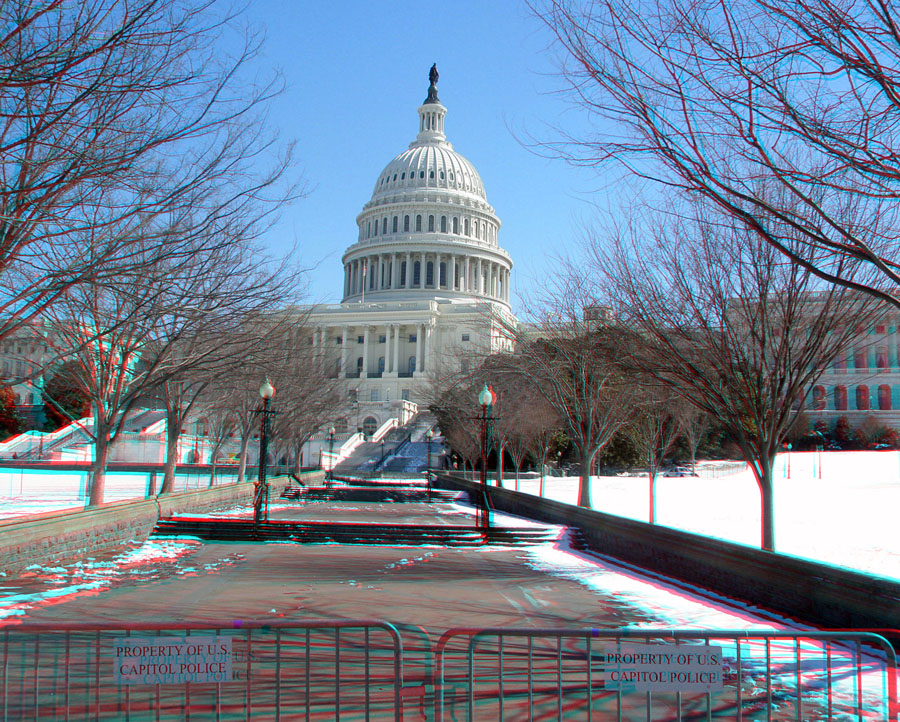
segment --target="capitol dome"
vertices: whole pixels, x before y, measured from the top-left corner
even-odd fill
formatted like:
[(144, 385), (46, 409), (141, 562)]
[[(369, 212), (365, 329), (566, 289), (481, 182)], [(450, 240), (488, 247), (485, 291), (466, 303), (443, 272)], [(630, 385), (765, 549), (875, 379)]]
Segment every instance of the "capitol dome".
[(418, 134), (409, 147), (387, 164), (376, 180), (372, 195), (357, 218), (358, 239), (343, 255), (345, 272), (343, 301), (422, 300), (426, 298), (457, 300), (487, 300), (508, 307), (511, 258), (498, 244), (499, 219), (490, 205), (480, 176), (471, 162), (454, 150), (444, 133), (444, 122), (447, 111), (437, 97), (437, 70), (432, 67), (427, 99), (418, 109)]

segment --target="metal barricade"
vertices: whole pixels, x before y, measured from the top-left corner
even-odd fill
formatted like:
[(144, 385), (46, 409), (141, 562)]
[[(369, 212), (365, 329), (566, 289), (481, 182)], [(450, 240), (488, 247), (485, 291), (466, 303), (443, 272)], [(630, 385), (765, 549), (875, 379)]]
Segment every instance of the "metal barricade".
[(400, 720), (403, 679), (403, 645), (395, 626), (379, 620), (341, 620), (275, 624), (194, 625), (161, 628), (157, 625), (70, 625), (65, 629), (34, 625), (13, 626), (0, 630), (1, 720), (122, 720), (126, 722), (202, 720)]
[(673, 720), (728, 720), (732, 722), (835, 720), (898, 720), (897, 665), (893, 648), (880, 634), (861, 632), (723, 630), (465, 628), (447, 631), (436, 644), (435, 720)]

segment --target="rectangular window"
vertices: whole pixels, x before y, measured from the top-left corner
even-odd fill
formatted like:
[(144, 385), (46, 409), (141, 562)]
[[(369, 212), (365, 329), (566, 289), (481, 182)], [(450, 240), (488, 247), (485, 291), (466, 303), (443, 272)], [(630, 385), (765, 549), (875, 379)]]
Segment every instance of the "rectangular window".
[(386, 342), (386, 336), (384, 335), (379, 335), (379, 343), (383, 344), (384, 343)]
[(410, 334), (409, 337), (409, 342), (411, 343), (415, 343), (417, 340), (417, 335), (415, 334)]
[(342, 343), (342, 337), (340, 336), (336, 336), (335, 339), (335, 343), (341, 345)]
[(403, 389), (401, 392), (401, 396), (402, 400), (409, 401), (410, 399), (410, 391), (407, 389)]
[(470, 340), (470, 334), (462, 334), (462, 341), (464, 341), (465, 342)]
[(377, 389), (373, 389), (371, 390), (370, 399), (371, 401), (375, 402), (379, 401), (379, 390)]
[(365, 340), (364, 336), (360, 335), (359, 337), (358, 335), (358, 344), (364, 344)]

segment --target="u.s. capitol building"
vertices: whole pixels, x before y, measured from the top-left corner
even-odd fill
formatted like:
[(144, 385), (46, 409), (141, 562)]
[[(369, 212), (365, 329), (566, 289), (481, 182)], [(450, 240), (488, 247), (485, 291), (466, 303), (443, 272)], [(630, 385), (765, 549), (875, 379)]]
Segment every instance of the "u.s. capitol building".
[(488, 201), (481, 178), (472, 163), (453, 149), (445, 134), (446, 109), (437, 97), (437, 70), (432, 67), (427, 97), (418, 110), (418, 134), (409, 147), (388, 163), (376, 179), (372, 195), (357, 217), (358, 236), (343, 255), (344, 275), (342, 303), (314, 307), (308, 319), (313, 344), (331, 372), (346, 380), (349, 395), (357, 400), (346, 420), (351, 431), (357, 424), (370, 432), (392, 416), (407, 417), (412, 403), (425, 403), (432, 378), (465, 364), (468, 355), (501, 351), (510, 346), (503, 328), (514, 321), (510, 308), (511, 256), (498, 245), (500, 221)]

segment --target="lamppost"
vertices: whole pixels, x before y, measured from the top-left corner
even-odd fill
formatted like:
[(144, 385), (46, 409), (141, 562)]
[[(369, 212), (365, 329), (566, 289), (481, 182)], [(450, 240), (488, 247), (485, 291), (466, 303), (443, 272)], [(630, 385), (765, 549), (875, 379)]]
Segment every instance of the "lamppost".
[(259, 454), (259, 470), (257, 482), (254, 492), (254, 524), (257, 525), (268, 518), (268, 485), (266, 480), (268, 447), (269, 417), (272, 412), (269, 409), (269, 402), (275, 394), (275, 389), (267, 379), (259, 389), (259, 393), (263, 401), (263, 406), (259, 413), (262, 415)]
[(333, 449), (335, 438), (335, 427), (331, 425), (328, 432), (329, 450), (329, 467), (326, 474), (326, 489), (330, 487), (330, 485), (333, 480), (333, 474), (334, 462)]
[(381, 446), (381, 456), (378, 465), (379, 472), (383, 475), (383, 467), (386, 453), (385, 448), (385, 440), (383, 437), (380, 442)]
[(425, 435), (428, 446), (427, 455), (426, 475), (428, 496), (428, 502), (432, 503), (432, 493), (430, 473), (431, 463), (432, 446), (431, 446), (434, 434), (433, 429), (429, 428)]
[(489, 504), (486, 490), (487, 482), (487, 461), (488, 449), (492, 428), (491, 408), (495, 400), (494, 392), (485, 384), (477, 399), (481, 407), (480, 426), (479, 433), (481, 464), (481, 507), (479, 511), (479, 524), (484, 527), (489, 527)]

